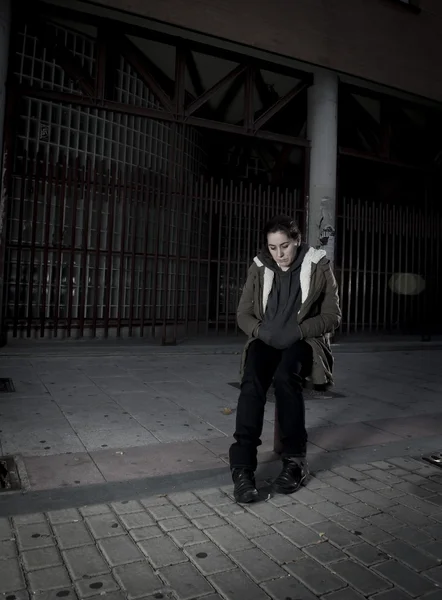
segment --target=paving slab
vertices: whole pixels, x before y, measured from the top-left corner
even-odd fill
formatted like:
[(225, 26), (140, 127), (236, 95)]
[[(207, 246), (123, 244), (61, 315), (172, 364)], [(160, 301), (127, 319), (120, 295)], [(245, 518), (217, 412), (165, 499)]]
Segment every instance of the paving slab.
[[(17, 364), (5, 357), (20, 383), (18, 396), (2, 398), (0, 417), (10, 432), (0, 431), (0, 444), (20, 431), (30, 433), (23, 454), (30, 485), (24, 494), (1, 497), (0, 540), (0, 592), (20, 600), (37, 591), (39, 600), (105, 597), (110, 600), (164, 598), (225, 600), (313, 598), (319, 595), (326, 600), (403, 600), (410, 597), (438, 600), (442, 578), (442, 471), (419, 460), (424, 452), (442, 448), (440, 396), (437, 379), (442, 355), (441, 351), (337, 354), (336, 379), (341, 398), (310, 397), (307, 401), (307, 422), (314, 451), (311, 457), (313, 475), (306, 487), (291, 496), (279, 496), (245, 507), (234, 504), (226, 457), (234, 424), (237, 390), (227, 383), (237, 381), (238, 354), (160, 354), (131, 346), (128, 355), (118, 350), (95, 356), (48, 356), (21, 357)], [(272, 453), (273, 403), (267, 405), (258, 477), (261, 486), (280, 469)], [(70, 435), (81, 445), (81, 452), (71, 448)], [(53, 438), (42, 424), (46, 419), (55, 432)], [(160, 480), (166, 482), (164, 493), (155, 487)], [(20, 364), (26, 363), (26, 377), (20, 374)], [(66, 445), (62, 447), (63, 434), (69, 432)]]
[[(126, 499), (86, 506), (80, 503), (61, 509), (12, 515), (1, 521), (3, 552), (0, 564), (4, 594), (20, 597), (25, 590), (42, 598), (76, 597), (89, 598), (102, 595), (125, 598), (174, 597), (186, 600), (217, 595), (234, 600), (246, 598), (313, 598), (317, 596), (339, 600), (356, 600), (367, 596), (381, 600), (403, 600), (408, 597), (437, 599), (442, 579), (440, 513), (423, 498), (398, 496), (387, 498), (374, 491), (345, 485), (341, 478), (355, 484), (354, 470), (363, 473), (364, 479), (355, 481), (379, 480), (380, 471), (402, 479), (423, 469), (419, 461), (398, 472), (396, 462), (388, 459), (348, 466), (348, 470), (323, 470), (311, 479), (305, 488), (290, 496), (272, 496), (270, 500), (243, 507), (231, 501), (232, 485), (203, 488), (197, 481), (186, 490), (150, 496), (144, 491)], [(439, 471), (425, 471), (421, 477), (427, 482), (439, 477)], [(362, 511), (360, 505), (373, 509)]]
[[(15, 342), (1, 350), (2, 364), (16, 379), (18, 393), (13, 398), (3, 397), (1, 416), (6, 425), (0, 433), (0, 443), (4, 450), (24, 455), (31, 487), (44, 489), (154, 476), (159, 473), (178, 473), (224, 465), (234, 425), (237, 390), (228, 383), (238, 381), (238, 347), (220, 351), (207, 344), (177, 348), (167, 352), (132, 341), (128, 342), (82, 342), (58, 345)], [(418, 349), (414, 352), (379, 352), (361, 355), (337, 345), (336, 368), (337, 391), (344, 397), (332, 398), (310, 395), (307, 401), (307, 422), (310, 432), (310, 451), (312, 456), (343, 450), (386, 447), (400, 440), (421, 439), (440, 434), (442, 417), (437, 400), (440, 386), (435, 391), (431, 387), (442, 352), (436, 347), (429, 353)], [(263, 463), (276, 458), (272, 451), (273, 406), (268, 405), (260, 456)], [(345, 493), (356, 488), (362, 476), (352, 476), (336, 470), (336, 489)], [(192, 439), (210, 453), (195, 459), (186, 443)], [(399, 474), (392, 474), (387, 481), (379, 475), (380, 484), (390, 481)], [(27, 366), (23, 373), (18, 366), (20, 361)], [(17, 436), (17, 431), (27, 431), (26, 437)], [(412, 401), (417, 395), (421, 400), (418, 405)], [(154, 450), (156, 446), (164, 449), (157, 454)], [(399, 458), (396, 468), (403, 468)], [(219, 462), (211, 462), (212, 454)], [(55, 356), (62, 349), (64, 356)]]
[(84, 452), (70, 454), (64, 453), (58, 455), (44, 456), (30, 456), (24, 458), (25, 468), (30, 481), (31, 488), (35, 490), (63, 488), (69, 486), (90, 485), (95, 484), (104, 483), (105, 479), (103, 475), (88, 453)]
[(119, 448), (114, 451), (98, 450), (89, 454), (106, 481), (120, 481), (126, 479), (160, 476), (191, 472), (202, 469), (207, 470), (224, 467), (225, 463), (195, 441), (190, 441), (175, 445), (167, 444), (144, 446), (132, 448)]

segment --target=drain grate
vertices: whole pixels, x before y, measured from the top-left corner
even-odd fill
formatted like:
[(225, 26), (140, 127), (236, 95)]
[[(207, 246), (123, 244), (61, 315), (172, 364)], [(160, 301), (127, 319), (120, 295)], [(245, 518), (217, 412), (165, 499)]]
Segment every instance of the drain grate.
[[(345, 398), (344, 394), (336, 392), (329, 390), (320, 390), (308, 388), (304, 388), (304, 396), (306, 400), (328, 399), (335, 398)], [(272, 386), (268, 392), (268, 402), (275, 402), (274, 390)], [(240, 383), (236, 382), (231, 382), (227, 384), (237, 389), (240, 389)]]
[(19, 490), (21, 489), (21, 484), (18, 472), (17, 466), (13, 457), (6, 456), (4, 457), (0, 457), (0, 492)]
[(422, 457), (423, 460), (435, 466), (441, 467), (442, 469), (442, 452), (438, 451), (436, 451)]
[(12, 379), (8, 378), (0, 378), (0, 392), (9, 393), (14, 392), (15, 388)]

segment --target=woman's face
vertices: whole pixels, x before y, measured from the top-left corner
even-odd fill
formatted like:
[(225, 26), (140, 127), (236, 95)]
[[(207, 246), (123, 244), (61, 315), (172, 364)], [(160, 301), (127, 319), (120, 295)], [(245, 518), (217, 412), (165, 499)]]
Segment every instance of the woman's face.
[(282, 269), (287, 268), (292, 264), (296, 256), (298, 245), (292, 238), (288, 237), (286, 233), (279, 231), (280, 232), (269, 233), (267, 237), (268, 247), (271, 255), (275, 261)]

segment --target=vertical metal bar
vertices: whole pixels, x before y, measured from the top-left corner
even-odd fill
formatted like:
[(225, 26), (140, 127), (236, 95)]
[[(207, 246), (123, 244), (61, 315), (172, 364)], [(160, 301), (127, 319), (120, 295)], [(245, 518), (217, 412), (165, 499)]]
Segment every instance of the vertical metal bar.
[(25, 194), (25, 190), (29, 188), (29, 181), (32, 181), (32, 164), (28, 159), (26, 152), (24, 152), (23, 157), (21, 177), (20, 202), (18, 224), (17, 251), (16, 274), (16, 282), (14, 304), (13, 331), (13, 338), (17, 337), (18, 329), (20, 295), (21, 282), (21, 266), (23, 242), (24, 218)]
[(185, 334), (187, 338), (189, 333), (190, 301), (192, 275), (191, 268), (193, 260), (192, 251), (193, 253), (192, 244), (193, 214), (198, 215), (197, 256), (196, 302), (196, 312), (195, 316), (196, 326), (196, 330), (198, 333), (199, 316), (198, 305), (199, 307), (200, 273), (199, 269), (200, 265), (201, 243), (202, 221), (202, 202), (198, 202), (199, 206), (196, 205), (198, 196), (198, 181), (191, 179), (187, 186), (188, 192), (187, 199), (188, 197), (189, 215), (188, 248), (186, 266), (186, 276), (185, 281), (187, 286), (187, 290), (184, 309), (185, 315)]
[[(433, 180), (431, 180), (431, 184), (430, 209), (429, 214), (428, 237), (428, 241), (430, 248), (430, 256), (429, 265), (430, 273), (434, 272), (437, 253), (437, 244), (438, 240), (436, 232), (437, 220), (438, 215), (434, 208), (434, 201)], [(435, 298), (439, 298), (439, 293), (436, 276), (432, 279), (432, 283), (429, 291), (431, 295), (431, 304), (429, 304), (427, 318), (429, 314), (433, 314), (436, 304)], [(432, 334), (434, 331), (428, 331), (427, 334)]]
[(83, 185), (84, 193), (83, 209), (84, 209), (83, 218), (82, 249), (80, 296), (79, 309), (80, 313), (79, 318), (80, 338), (84, 335), (85, 320), (86, 304), (88, 288), (88, 247), (89, 229), (91, 224), (89, 219), (91, 195), (91, 170), (92, 168), (90, 159), (88, 157), (86, 164), (86, 179), (84, 187)]
[(297, 217), (297, 223), (300, 228), (303, 235), (305, 242), (307, 239), (307, 235), (305, 227), (304, 210), (303, 204), (300, 206), (298, 206), (298, 201), (299, 199), (296, 193), (292, 193), (286, 188), (284, 196), (283, 205), (283, 210), (284, 214), (290, 214), (292, 205), (296, 206), (295, 207), (295, 213)]
[[(343, 304), (341, 308), (344, 315), (345, 303), (345, 297), (344, 293), (345, 285), (345, 277), (346, 273), (345, 268), (345, 259), (348, 254), (347, 243), (347, 231), (348, 227), (347, 216), (347, 199), (344, 197), (342, 200), (342, 228), (341, 246), (342, 250), (341, 253), (340, 276), (340, 299)], [(340, 328), (342, 332), (344, 329), (344, 323), (342, 323)]]
[[(280, 214), (281, 212), (279, 208), (280, 189), (278, 185), (276, 189), (276, 190), (273, 191), (272, 196), (272, 203), (271, 203), (269, 212), (270, 218), (274, 216), (276, 211), (277, 214)], [(294, 204), (294, 200), (295, 196), (293, 194), (293, 199), (292, 208), (290, 216), (294, 219), (296, 218), (296, 213)]]
[[(398, 273), (401, 274), (402, 272), (402, 243), (405, 232), (404, 230), (405, 224), (405, 220), (406, 216), (403, 211), (399, 208), (398, 213), (397, 211), (399, 221), (398, 226), (399, 239), (398, 240)], [(402, 322), (403, 322), (401, 306), (402, 302), (402, 293), (397, 293), (397, 309), (396, 307), (397, 315), (397, 321), (399, 330), (402, 330)], [(406, 237), (405, 242), (406, 244)]]
[(121, 167), (119, 182), (120, 192), (122, 223), (121, 229), (120, 252), (119, 278), (118, 299), (117, 322), (117, 337), (121, 337), (122, 326), (124, 306), (125, 290), (125, 280), (124, 276), (125, 272), (126, 233), (127, 219), (126, 209), (127, 209), (128, 196), (130, 193), (130, 173), (129, 166)]
[(387, 313), (388, 291), (388, 276), (389, 254), (389, 244), (390, 230), (391, 216), (390, 218), (391, 207), (387, 206), (385, 208), (385, 240), (384, 238), (385, 246), (384, 276), (384, 295), (383, 318), (383, 330), (386, 331), (387, 329)]
[(115, 212), (115, 204), (118, 197), (118, 191), (117, 170), (115, 162), (107, 176), (106, 195), (108, 206), (109, 214), (106, 245), (106, 267), (104, 301), (104, 321), (103, 325), (105, 338), (107, 338), (109, 333), (109, 326), (111, 315), (111, 297), (112, 279), (113, 257), (113, 242), (114, 234)]
[(368, 232), (369, 228), (368, 211), (368, 207), (367, 202), (365, 200), (363, 210), (363, 216), (361, 222), (364, 228), (364, 236), (363, 269), (363, 291), (362, 314), (362, 331), (365, 331), (366, 325), (366, 316), (367, 294), (367, 273), (368, 251)]
[(169, 295), (169, 271), (171, 256), (170, 258), (171, 248), (172, 226), (174, 218), (174, 214), (176, 187), (176, 176), (175, 171), (182, 168), (180, 157), (177, 157), (181, 164), (176, 164), (177, 161), (176, 150), (178, 135), (178, 124), (172, 123), (170, 129), (170, 142), (168, 157), (168, 166), (167, 197), (166, 199), (168, 211), (165, 210), (165, 215), (169, 215), (166, 225), (165, 246), (166, 250), (163, 274), (163, 286), (164, 292), (162, 334), (162, 344), (167, 345), (167, 326)]
[[(214, 195), (214, 181), (212, 177), (210, 181), (210, 186), (205, 185), (206, 200), (208, 197), (209, 205), (209, 228), (208, 251), (208, 255), (207, 262), (208, 266), (207, 273), (207, 293), (206, 316), (206, 334), (209, 335), (210, 308), (211, 278), (212, 256), (212, 241), (213, 219), (213, 208), (215, 203), (215, 210), (217, 210), (217, 201)], [(210, 190), (210, 197), (208, 193), (208, 186)], [(216, 192), (218, 192), (218, 185), (216, 188)]]
[[(409, 269), (409, 256), (410, 248), (412, 244), (413, 237), (412, 226), (415, 216), (415, 211), (407, 206), (405, 209), (405, 219), (406, 223), (405, 238), (405, 273), (408, 273), (413, 268)], [(408, 326), (409, 308), (409, 297), (407, 293), (404, 298), (404, 322), (405, 326)]]
[(130, 213), (132, 212), (133, 217), (132, 228), (132, 236), (133, 234), (131, 253), (130, 284), (130, 291), (129, 300), (130, 304), (129, 309), (129, 318), (128, 333), (129, 337), (132, 337), (134, 316), (135, 292), (136, 253), (136, 247), (138, 228), (138, 220), (139, 199), (141, 195), (142, 178), (139, 167), (135, 171), (135, 177), (131, 189), (133, 193), (130, 198)]
[[(237, 255), (236, 274), (236, 283), (235, 306), (235, 310), (239, 302), (240, 288), (241, 254), (242, 240), (242, 225), (245, 221), (250, 230), (250, 222), (245, 219), (243, 220), (243, 215), (245, 192), (242, 181), (238, 191), (238, 186), (235, 187), (235, 214), (236, 218), (235, 220), (237, 235), (237, 246), (236, 251)], [(236, 316), (234, 312), (234, 332), (236, 336), (238, 333), (238, 326)]]
[(262, 196), (262, 225), (261, 229), (263, 229), (268, 221), (269, 219), (270, 192), (270, 189), (268, 185), (265, 188), (263, 185)]
[[(357, 214), (355, 218), (356, 236), (356, 242), (357, 246), (356, 251), (356, 261), (355, 288), (354, 311), (354, 320), (355, 324), (354, 329), (355, 333), (357, 333), (359, 329), (359, 303), (360, 299), (359, 295), (360, 289), (359, 281), (360, 277), (360, 257), (361, 235), (361, 201), (358, 197), (357, 204)], [(363, 297), (362, 302), (366, 301)]]
[(370, 208), (371, 241), (371, 250), (370, 273), (370, 307), (369, 328), (370, 334), (373, 330), (374, 308), (374, 288), (375, 266), (375, 249), (378, 245), (376, 241), (375, 233), (376, 229), (375, 225), (376, 209), (375, 203), (372, 200)]
[(309, 209), (309, 196), (310, 174), (311, 146), (304, 149), (304, 178), (303, 201), (303, 219), (304, 235), (306, 240), (308, 233)]
[[(61, 162), (58, 166), (56, 173), (55, 190), (55, 203), (59, 197), (59, 204), (60, 208), (59, 215), (58, 232), (56, 270), (55, 284), (54, 303), (54, 337), (58, 336), (58, 326), (60, 317), (61, 279), (63, 258), (63, 250), (65, 219), (66, 186), (67, 166), (66, 156), (64, 155)], [(71, 189), (71, 172), (69, 171), (68, 189)], [(72, 247), (72, 252), (75, 250)], [(61, 178), (60, 176), (61, 169)]]
[(227, 202), (227, 198), (225, 198), (228, 188), (224, 186), (224, 180), (221, 180), (220, 187), (220, 192), (217, 199), (218, 217), (218, 240), (217, 263), (217, 274), (216, 297), (216, 322), (215, 326), (216, 334), (219, 335), (220, 300), (220, 296), (222, 272), (222, 238), (223, 230), (222, 232), (223, 220), (223, 213), (226, 209)]
[(263, 205), (262, 189), (261, 184), (259, 184), (258, 189), (257, 215), (257, 249), (259, 248), (261, 240), (261, 231), (262, 227), (261, 222), (261, 213)]
[[(428, 328), (429, 320), (429, 316), (432, 312), (435, 301), (431, 302), (434, 297), (434, 280), (430, 281), (431, 274), (433, 270), (434, 260), (434, 245), (433, 238), (434, 214), (430, 204), (431, 200), (431, 196), (427, 201), (426, 210), (425, 237), (426, 241), (425, 258), (426, 271), (425, 278), (427, 284), (427, 288), (424, 292), (426, 299), (424, 311), (425, 321), (425, 328), (424, 335), (431, 335), (432, 331)], [(427, 195), (429, 195), (428, 187), (427, 189)]]
[[(170, 130), (170, 142), (168, 157), (168, 179), (167, 202), (169, 209), (169, 221), (166, 238), (166, 256), (164, 266), (164, 308), (162, 334), (162, 341), (163, 345), (167, 343), (167, 327), (169, 304), (169, 277), (172, 224), (175, 217), (175, 244), (176, 248), (175, 267), (175, 303), (178, 303), (179, 269), (178, 246), (179, 224), (177, 213), (179, 203), (176, 197), (179, 185), (182, 181), (183, 171), (183, 153), (181, 146), (184, 136), (184, 127), (172, 122)], [(185, 74), (186, 62), (183, 48), (179, 43), (175, 50), (175, 80), (174, 101), (176, 113), (183, 114), (185, 109)], [(171, 290), (170, 297), (171, 317), (173, 312), (173, 290)], [(172, 344), (176, 344), (177, 334), (177, 325), (174, 329)], [(180, 146), (177, 156), (177, 145)]]
[[(234, 203), (234, 196), (237, 192), (237, 186), (235, 186), (235, 192), (232, 180), (230, 183), (230, 189), (228, 193), (229, 198), (226, 198), (226, 212), (228, 209), (228, 231), (227, 254), (226, 285), (225, 283), (225, 333), (228, 334), (229, 322), (229, 311), (230, 289), (231, 264), (232, 258), (231, 252), (232, 242), (232, 223)], [(226, 190), (228, 189), (226, 185)]]
[[(301, 234), (303, 234), (302, 229), (303, 225), (298, 212), (297, 199), (297, 190), (293, 190), (292, 201), (291, 200), (292, 211), (292, 215), (301, 231)], [(279, 214), (285, 214), (285, 196), (287, 192), (287, 188), (281, 189), (278, 186), (278, 192), (276, 200), (277, 204), (277, 210)]]
[[(437, 219), (437, 227), (435, 230), (435, 238), (434, 240), (437, 245), (436, 258), (435, 271), (436, 291), (439, 298), (442, 291), (442, 287), (440, 284), (440, 274), (441, 270), (440, 259), (442, 252), (442, 242), (441, 238), (442, 226), (442, 215), (441, 211), (436, 213)], [(437, 209), (440, 210), (440, 208)]]
[(142, 180), (142, 193), (141, 198), (142, 206), (144, 203), (144, 225), (145, 223), (144, 232), (143, 255), (142, 297), (141, 303), (140, 324), (140, 337), (144, 337), (145, 313), (147, 298), (147, 278), (148, 272), (149, 228), (150, 193), (150, 170), (144, 172)]
[(36, 239), (38, 215), (38, 205), (40, 182), (40, 177), (43, 170), (43, 166), (40, 157), (37, 156), (34, 162), (34, 177), (33, 210), (31, 236), (30, 268), (29, 273), (28, 301), (27, 312), (28, 310), (27, 321), (27, 337), (30, 338), (31, 336), (33, 317), (33, 300), (34, 278), (35, 257), (36, 249)]
[(177, 343), (178, 333), (179, 310), (181, 294), (180, 290), (181, 276), (181, 237), (184, 226), (182, 219), (183, 209), (187, 208), (187, 198), (186, 194), (187, 182), (187, 178), (185, 174), (185, 166), (184, 162), (185, 154), (185, 145), (186, 127), (180, 127), (181, 135), (178, 140), (178, 163), (177, 167), (179, 170), (177, 180), (177, 188), (175, 194), (176, 199), (175, 203), (176, 207), (176, 252), (175, 257), (176, 268), (175, 300), (173, 330), (173, 343)]
[[(413, 222), (413, 238), (411, 258), (413, 267), (411, 272), (414, 274), (420, 274), (420, 259), (419, 252), (420, 248), (419, 231), (420, 207), (416, 207), (415, 214)], [(418, 314), (418, 301), (416, 297), (412, 295), (411, 300), (411, 319), (414, 327), (416, 326), (416, 322)]]
[[(17, 95), (8, 88), (6, 91), (6, 98), (4, 120), (4, 136), (2, 152), (2, 171), (0, 193), (0, 343), (6, 343), (7, 339), (7, 327), (5, 322), (5, 318), (7, 313), (7, 281), (5, 281), (6, 271), (6, 250), (9, 237), (8, 200), (11, 196), (13, 176), (13, 165), (14, 145), (15, 137), (19, 115), (20, 104), (17, 100)], [(12, 49), (14, 46), (14, 38), (17, 38), (17, 32), (15, 32), (10, 43)], [(11, 72), (14, 62), (11, 57), (10, 62), (9, 69)]]
[[(339, 229), (340, 224), (338, 216), (340, 210), (341, 196), (341, 173), (339, 152), (338, 151), (336, 166), (336, 176), (335, 199), (335, 222), (334, 243), (332, 261), (332, 266), (335, 270), (338, 257), (338, 247), (337, 242), (340, 234)], [(328, 336), (331, 341), (333, 340), (333, 336)]]
[(380, 327), (380, 313), (381, 291), (381, 281), (382, 273), (381, 275), (382, 252), (382, 241), (386, 238), (386, 233), (384, 230), (384, 222), (385, 224), (384, 213), (385, 209), (384, 205), (380, 204), (377, 208), (378, 217), (377, 221), (378, 231), (378, 245), (377, 286), (377, 299), (376, 322), (376, 331), (379, 331)]
[[(423, 213), (421, 208), (418, 213), (417, 226), (417, 245), (418, 249), (417, 262), (418, 267), (415, 273), (420, 276), (423, 276), (424, 270), (422, 264), (422, 255), (423, 231)], [(418, 323), (421, 324), (422, 314), (422, 298), (423, 294), (419, 294), (417, 298), (417, 307), (416, 307)]]
[[(269, 185), (269, 190), (272, 190), (271, 195), (271, 199), (269, 207), (269, 212), (270, 218), (277, 215), (281, 214), (280, 205), (280, 189), (278, 185), (276, 187)], [(292, 204), (290, 216), (295, 219), (295, 212), (293, 202)]]
[(44, 224), (44, 240), (42, 284), (40, 315), (40, 337), (43, 338), (45, 333), (47, 296), (48, 276), (49, 249), (50, 239), (49, 241), (51, 220), (52, 196), (54, 173), (53, 157), (51, 152), (49, 155), (49, 163), (47, 171), (47, 179), (46, 183), (43, 183), (43, 204)]
[(351, 320), (352, 298), (353, 272), (353, 253), (354, 249), (353, 245), (354, 231), (354, 202), (352, 198), (350, 199), (349, 222), (349, 253), (348, 251), (349, 259), (348, 279), (347, 294), (347, 333), (351, 332)]
[(424, 244), (423, 253), (424, 277), (427, 285), (426, 290), (421, 294), (423, 306), (422, 307), (424, 321), (423, 324), (423, 335), (427, 335), (429, 333), (427, 330), (428, 319), (427, 315), (430, 307), (428, 299), (431, 292), (431, 284), (428, 276), (429, 272), (429, 225), (428, 220), (429, 216), (428, 205), (428, 185), (426, 181), (425, 190), (425, 211), (423, 217), (423, 227), (422, 236)]
[[(247, 264), (251, 261), (252, 250), (251, 246), (253, 225), (254, 219), (252, 222), (252, 209), (254, 208), (253, 201), (253, 190), (252, 185), (253, 184), (249, 183), (248, 192), (246, 196), (247, 214), (246, 224), (247, 236), (247, 244), (245, 258)], [(248, 265), (246, 265), (246, 274), (248, 270)]]
[(270, 212), (272, 204), (273, 193), (271, 190), (270, 186), (268, 185), (266, 190), (264, 192), (264, 217), (263, 222), (264, 226), (270, 219)]
[(166, 225), (165, 210), (165, 203), (164, 199), (165, 195), (163, 187), (164, 187), (163, 178), (155, 178), (156, 188), (155, 192), (156, 202), (154, 205), (154, 216), (157, 220), (156, 235), (153, 266), (152, 302), (152, 323), (151, 332), (152, 338), (156, 338), (157, 309), (158, 291), (158, 277), (159, 261), (160, 241), (163, 237), (163, 229)]
[[(200, 182), (196, 181), (193, 194), (196, 202), (198, 203), (198, 226), (197, 249), (196, 282), (196, 305), (195, 309), (196, 327), (196, 333), (199, 334), (200, 310), (199, 311), (200, 304), (200, 298), (201, 288), (200, 284), (201, 276), (201, 263), (202, 237), (203, 215), (203, 200), (202, 196), (203, 184), (202, 179)], [(204, 214), (208, 214), (206, 210)]]
[[(390, 277), (396, 273), (395, 254), (396, 243), (397, 233), (397, 218), (396, 207), (394, 204), (391, 209), (391, 220), (392, 218), (391, 227), (391, 273)], [(390, 328), (394, 328), (398, 324), (394, 320), (394, 313), (395, 303), (394, 292), (390, 291), (389, 293), (390, 301)], [(386, 288), (390, 289), (388, 284), (390, 279), (387, 275)]]
[(92, 215), (95, 205), (96, 209), (96, 228), (95, 268), (93, 300), (92, 333), (93, 337), (96, 337), (97, 328), (100, 280), (101, 246), (101, 236), (102, 218), (103, 208), (104, 180), (105, 160), (99, 162), (99, 171), (96, 166), (93, 170), (92, 199)]
[[(412, 269), (410, 270), (414, 274), (419, 274), (419, 268), (420, 266), (418, 258), (418, 249), (419, 245), (418, 234), (419, 229), (418, 225), (419, 215), (419, 208), (415, 208), (413, 212), (414, 212), (414, 217), (412, 223), (413, 230), (412, 239), (412, 247), (410, 255)], [(410, 301), (410, 318), (414, 326), (415, 323), (416, 315), (416, 298), (413, 296), (411, 296)]]
[(254, 254), (259, 250), (261, 233), (259, 227), (259, 211), (260, 207), (259, 196), (259, 187), (254, 186), (253, 193), (253, 201), (254, 203), (253, 208), (254, 216), (253, 223), (255, 224), (254, 235), (254, 245), (252, 254), (250, 258), (251, 260), (254, 258)]
[[(68, 337), (72, 336), (71, 335), (72, 324), (73, 302), (74, 291), (76, 287), (77, 296), (81, 291), (80, 272), (79, 273), (79, 280), (75, 282), (75, 260), (77, 245), (76, 241), (77, 227), (77, 210), (79, 194), (84, 197), (85, 181), (85, 172), (83, 167), (80, 167), (79, 159), (77, 157), (76, 161), (70, 161), (70, 164), (65, 164), (68, 171), (66, 192), (73, 190), (72, 220), (71, 237), (70, 260), (68, 275), (68, 298), (67, 325), (66, 323)], [(85, 203), (83, 200), (83, 208)]]

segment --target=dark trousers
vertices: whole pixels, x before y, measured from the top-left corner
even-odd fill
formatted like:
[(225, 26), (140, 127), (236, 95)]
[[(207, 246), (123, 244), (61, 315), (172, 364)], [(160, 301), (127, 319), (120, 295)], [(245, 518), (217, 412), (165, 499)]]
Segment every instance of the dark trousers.
[(237, 408), (235, 437), (236, 442), (230, 447), (230, 467), (249, 468), (255, 470), (257, 466), (257, 448), (262, 443), (260, 439), (262, 432), (267, 391), (274, 379), (276, 401), (283, 457), (306, 457), (307, 435), (305, 424), (305, 410), (302, 389), (303, 375), (310, 373), (312, 362), (312, 350), (308, 343), (301, 340), (286, 350), (277, 350), (256, 339), (249, 345)]

